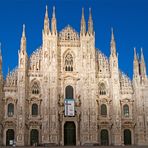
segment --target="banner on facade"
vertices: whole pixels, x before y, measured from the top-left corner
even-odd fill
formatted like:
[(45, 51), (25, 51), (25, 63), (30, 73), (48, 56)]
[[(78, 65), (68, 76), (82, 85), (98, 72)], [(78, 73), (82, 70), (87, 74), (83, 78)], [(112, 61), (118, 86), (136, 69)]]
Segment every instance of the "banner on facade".
[(64, 101), (65, 107), (65, 116), (75, 116), (74, 102), (74, 99), (65, 99), (65, 103)]

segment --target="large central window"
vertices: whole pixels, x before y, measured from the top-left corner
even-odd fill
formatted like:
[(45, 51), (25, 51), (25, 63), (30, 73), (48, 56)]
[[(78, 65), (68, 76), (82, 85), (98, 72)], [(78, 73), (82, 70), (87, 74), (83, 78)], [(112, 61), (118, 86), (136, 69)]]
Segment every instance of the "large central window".
[(102, 95), (106, 95), (106, 88), (104, 83), (101, 83), (99, 87), (99, 94)]
[(65, 71), (73, 71), (73, 57), (71, 53), (67, 53), (65, 57)]
[(32, 116), (37, 116), (38, 114), (38, 106), (35, 102), (33, 105), (32, 103)]
[(127, 117), (129, 116), (129, 107), (126, 103), (123, 107), (124, 116)]
[(8, 117), (12, 117), (14, 114), (14, 104), (10, 103), (8, 105)]
[(36, 82), (35, 81), (32, 87), (32, 94), (39, 94), (40, 93), (40, 89), (38, 83)]
[(104, 104), (102, 104), (101, 107), (101, 115), (103, 116), (107, 116), (107, 106)]

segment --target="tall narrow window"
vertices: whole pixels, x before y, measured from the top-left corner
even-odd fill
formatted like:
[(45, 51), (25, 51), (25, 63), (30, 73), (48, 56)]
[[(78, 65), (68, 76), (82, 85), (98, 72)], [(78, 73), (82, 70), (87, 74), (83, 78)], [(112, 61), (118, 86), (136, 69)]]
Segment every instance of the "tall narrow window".
[(69, 85), (66, 87), (65, 94), (66, 99), (73, 99), (73, 87)]
[(69, 53), (68, 52), (65, 58), (65, 71), (73, 71), (73, 58), (71, 54)]
[(8, 117), (12, 117), (14, 114), (14, 104), (10, 103), (8, 105)]
[(32, 116), (37, 116), (38, 114), (38, 105), (34, 103), (33, 105), (32, 103)]
[(106, 88), (104, 83), (101, 83), (99, 87), (99, 94), (102, 95), (106, 95)]
[(124, 116), (127, 117), (129, 116), (129, 107), (126, 103), (123, 107)]
[(102, 104), (101, 107), (101, 115), (103, 116), (107, 116), (107, 108), (105, 104)]
[(40, 93), (39, 86), (37, 82), (34, 82), (33, 86), (32, 87), (32, 94), (39, 94)]

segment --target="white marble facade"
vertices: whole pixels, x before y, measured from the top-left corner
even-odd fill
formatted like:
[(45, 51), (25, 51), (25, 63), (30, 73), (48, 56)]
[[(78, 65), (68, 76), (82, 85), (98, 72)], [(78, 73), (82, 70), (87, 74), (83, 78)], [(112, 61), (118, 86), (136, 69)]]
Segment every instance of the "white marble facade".
[[(38, 49), (34, 51), (30, 57), (27, 56), (26, 45), (25, 26), (23, 26), (23, 31), (20, 45), (18, 67), (7, 74), (6, 80), (3, 80), (2, 71), (2, 54), (0, 57), (0, 128), (0, 145), (10, 145), (14, 142), (19, 146), (41, 144), (66, 145), (83, 145), (87, 144), (110, 145), (148, 145), (148, 82), (144, 57), (142, 50), (140, 60), (137, 56), (136, 49), (134, 50), (133, 75), (133, 80), (119, 70), (118, 63), (118, 58), (116, 50), (116, 45), (114, 37), (113, 30), (111, 34), (110, 51), (110, 58), (106, 57), (100, 50), (95, 48), (95, 39), (91, 9), (89, 13), (88, 27), (86, 29), (86, 24), (84, 16), (84, 10), (82, 10), (82, 16), (81, 20), (80, 33), (78, 33), (69, 25), (59, 32), (57, 31), (56, 16), (54, 7), (50, 26), (48, 15), (48, 9), (46, 8), (44, 23), (44, 27), (42, 33), (42, 44)], [(75, 116), (70, 117), (64, 115), (64, 99), (71, 96), (75, 103)]]

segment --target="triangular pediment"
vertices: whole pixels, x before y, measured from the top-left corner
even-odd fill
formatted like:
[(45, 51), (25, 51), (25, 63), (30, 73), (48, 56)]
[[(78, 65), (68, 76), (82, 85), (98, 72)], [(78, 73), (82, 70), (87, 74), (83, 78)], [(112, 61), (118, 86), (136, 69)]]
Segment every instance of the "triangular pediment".
[(59, 40), (64, 41), (74, 41), (79, 40), (79, 34), (69, 25), (65, 27), (59, 34)]

